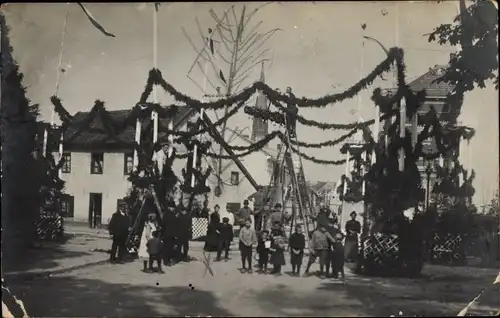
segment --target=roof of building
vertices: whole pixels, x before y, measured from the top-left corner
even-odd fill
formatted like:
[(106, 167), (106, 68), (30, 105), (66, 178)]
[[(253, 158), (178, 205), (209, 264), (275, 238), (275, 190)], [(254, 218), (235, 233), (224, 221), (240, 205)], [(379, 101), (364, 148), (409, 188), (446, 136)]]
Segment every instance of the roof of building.
[(311, 188), (315, 191), (319, 193), (322, 192), (326, 192), (335, 190), (336, 186), (336, 182), (323, 181), (319, 181), (314, 184), (311, 185)]
[[(427, 96), (432, 97), (442, 98), (446, 97), (448, 93), (452, 91), (454, 87), (450, 84), (445, 82), (441, 82), (438, 80), (443, 74), (446, 70), (447, 66), (440, 65), (436, 65), (430, 69), (425, 73), (414, 80), (409, 84), (410, 88), (415, 92), (426, 90)], [(387, 90), (387, 92), (394, 92), (398, 89), (392, 88)]]
[[(134, 144), (135, 136), (135, 124), (126, 126), (122, 129), (114, 129), (112, 133), (116, 136), (111, 136), (105, 128), (102, 118), (102, 114), (98, 113), (88, 125), (87, 129), (80, 130), (82, 123), (83, 125), (91, 112), (78, 112), (74, 115), (72, 120), (64, 134), (65, 144), (84, 146), (103, 145), (109, 145), (116, 144), (118, 139), (126, 143)], [(193, 109), (186, 107), (180, 107), (178, 113), (174, 119), (174, 128), (185, 123), (190, 118), (194, 115)], [(123, 124), (131, 110), (118, 110), (114, 111), (106, 111), (112, 121), (117, 124)], [(160, 118), (159, 137), (159, 141), (166, 137), (166, 133), (160, 127), (167, 127), (169, 120)], [(149, 118), (142, 121), (143, 126), (150, 125), (152, 121)]]

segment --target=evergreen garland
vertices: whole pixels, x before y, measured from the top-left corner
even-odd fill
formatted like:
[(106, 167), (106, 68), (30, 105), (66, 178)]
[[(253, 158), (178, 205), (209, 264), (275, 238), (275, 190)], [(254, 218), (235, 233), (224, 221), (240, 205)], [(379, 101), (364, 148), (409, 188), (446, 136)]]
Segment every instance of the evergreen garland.
[(57, 164), (51, 152), (48, 152), (46, 156), (38, 158), (40, 175), (39, 174), (40, 182), (39, 203), (40, 209), (38, 218), (35, 223), (38, 237), (39, 240), (49, 240), (56, 241), (62, 239), (64, 234), (63, 217), (61, 202), (64, 195), (64, 188), (65, 182), (59, 178), (59, 171), (62, 167), (64, 163), (64, 159), (59, 160)]

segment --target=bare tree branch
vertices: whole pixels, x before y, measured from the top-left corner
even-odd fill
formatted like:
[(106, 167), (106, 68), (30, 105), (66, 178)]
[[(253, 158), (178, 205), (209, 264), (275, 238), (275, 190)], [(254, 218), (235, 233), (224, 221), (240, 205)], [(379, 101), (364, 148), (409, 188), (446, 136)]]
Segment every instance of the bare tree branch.
[(282, 30), (278, 28), (269, 31), (259, 37), (257, 41), (253, 41), (251, 42), (255, 42), (248, 46), (245, 51), (242, 52), (241, 55), (245, 55), (246, 52), (255, 45), (258, 41), (262, 40), (262, 42), (258, 45), (256, 49), (255, 49), (250, 53), (248, 54), (252, 54), (254, 52), (270, 39), (275, 32), (280, 31)]
[(230, 64), (231, 62), (219, 51), (218, 50), (218, 54), (221, 58), (226, 64)]
[(261, 59), (249, 67), (244, 71), (242, 73), (235, 77), (234, 81), (236, 82), (237, 81), (249, 72), (256, 66), (261, 63), (265, 61), (269, 61), (269, 59)]
[[(217, 78), (219, 82), (223, 87), (227, 84), (218, 76), (222, 69), (218, 66), (216, 66), (211, 56), (211, 52), (208, 51), (207, 45), (204, 45), (203, 50), (203, 51), (207, 53), (209, 57), (207, 60), (210, 64), (215, 73), (217, 74)], [(196, 17), (195, 19), (200, 36), (202, 40), (205, 44), (207, 44), (207, 40), (202, 31), (201, 26), (198, 19)], [(218, 31), (219, 30), (218, 25), (216, 27)]]
[(241, 37), (245, 39), (242, 40), (242, 46), (245, 46), (248, 42), (251, 37), (255, 34), (258, 34), (258, 32), (256, 32), (257, 28), (263, 23), (263, 21), (259, 21), (248, 33), (248, 36), (243, 36)]
[[(207, 47), (208, 43), (208, 42), (205, 36), (204, 37), (204, 32), (202, 31), (201, 26), (197, 17), (195, 17), (195, 21), (197, 26), (198, 31), (203, 43), (204, 43), (204, 48)], [(216, 25), (216, 29), (217, 27), (219, 25)]]
[[(210, 77), (206, 76), (206, 79), (209, 85), (215, 90), (217, 86), (214, 84), (212, 82), (209, 78)], [(205, 71), (200, 62), (198, 61), (197, 60), (197, 65), (199, 69), (204, 75)], [(203, 92), (205, 93), (204, 89)], [(218, 76), (217, 78), (219, 78)]]
[(238, 66), (237, 67), (235, 71), (236, 75), (241, 68), (243, 64), (244, 66), (245, 64), (250, 58), (253, 58), (253, 56), (249, 55), (248, 56), (243, 59), (243, 60), (238, 57), (238, 59), (236, 61)]
[[(234, 44), (235, 40), (236, 42), (236, 39), (234, 35), (233, 34), (232, 29), (230, 33), (230, 34)], [(229, 23), (229, 17), (226, 13), (225, 18), (226, 21), (228, 25)], [(233, 5), (232, 7), (234, 7)]]
[(217, 15), (213, 9), (210, 9), (209, 12), (214, 20), (215, 20), (217, 24), (221, 26), (221, 28), (229, 32), (231, 32), (230, 26), (229, 25), (225, 25), (224, 21), (222, 20), (227, 13), (227, 10), (222, 17), (222, 19), (219, 19)]
[(203, 53), (206, 51), (203, 49), (199, 50), (194, 44), (190, 37), (187, 33), (183, 27), (181, 27), (181, 29), (188, 40), (188, 41), (198, 55), (197, 56), (194, 63), (193, 63), (188, 72), (188, 74), (192, 71), (196, 63), (200, 57), (201, 57), (206, 60), (208, 60), (208, 57), (203, 56)]
[(199, 88), (201, 92), (203, 92), (203, 88), (192, 78), (191, 78), (189, 74), (186, 75), (188, 79), (189, 79)]
[(223, 34), (222, 30), (220, 29), (218, 29), (218, 32), (220, 36), (221, 40), (221, 41), (225, 47), (228, 52), (233, 53), (231, 48), (229, 47), (228, 42), (233, 43), (235, 42), (231, 40), (226, 38)]
[[(249, 51), (248, 56), (253, 56), (253, 54), (257, 52), (265, 43), (265, 41), (263, 41), (250, 52)], [(269, 50), (268, 48), (267, 51)], [(265, 49), (264, 51), (266, 51)]]
[(245, 28), (246, 26), (250, 21), (253, 15), (255, 15), (259, 10), (265, 6), (266, 6), (272, 3), (273, 2), (268, 2), (264, 4), (263, 4), (252, 11), (247, 18), (244, 23), (243, 27)]
[(237, 26), (238, 28), (240, 23), (237, 22), (239, 21), (236, 15), (235, 9), (233, 4), (233, 6), (231, 8), (234, 20), (237, 24)]
[(253, 63), (258, 59), (262, 57), (262, 56), (268, 52), (269, 52), (270, 49), (268, 48), (264, 50), (253, 60), (252, 59), (252, 63)]
[(251, 40), (253, 44), (253, 41), (254, 43), (256, 37), (261, 37), (263, 36), (258, 33), (259, 32), (255, 32), (249, 36), (246, 40), (247, 41), (242, 41), (242, 45), (240, 46), (240, 50), (241, 50), (245, 49), (248, 44), (249, 44)]
[(248, 74), (245, 76), (240, 80), (235, 82), (236, 87), (234, 91), (236, 92), (234, 93), (239, 93), (239, 90), (242, 83), (248, 78), (249, 74)]

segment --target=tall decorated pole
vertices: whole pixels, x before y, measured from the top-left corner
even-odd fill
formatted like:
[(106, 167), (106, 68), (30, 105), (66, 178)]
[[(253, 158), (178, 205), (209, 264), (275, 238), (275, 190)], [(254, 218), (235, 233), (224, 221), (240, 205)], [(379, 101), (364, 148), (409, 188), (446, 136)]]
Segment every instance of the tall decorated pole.
[[(400, 137), (401, 139), (405, 138), (406, 132), (406, 102), (404, 96), (401, 100), (399, 105), (400, 109)], [(399, 4), (395, 2), (395, 45), (397, 48), (399, 41)], [(402, 146), (399, 150), (399, 170), (404, 172), (405, 151)], [(394, 63), (394, 87), (398, 87), (397, 76), (397, 66), (395, 61)]]
[[(56, 72), (55, 96), (57, 96), (59, 88), (59, 84), (61, 71), (62, 61), (63, 56), (65, 39), (67, 28), (68, 6), (68, 2), (66, 5), (65, 18), (64, 16), (63, 28), (61, 36), (61, 43), (58, 62)], [(47, 154), (48, 134), (49, 132), (47, 127), (44, 131), (43, 148), (43, 156), (46, 158)], [(50, 128), (53, 128), (55, 124), (55, 108), (52, 108)], [(62, 149), (63, 136), (61, 132), (59, 151), (59, 161), (62, 157), (63, 147)]]
[[(157, 16), (159, 3), (154, 3), (153, 7), (153, 58), (154, 68), (157, 69), (158, 63), (157, 51), (158, 51), (157, 45), (158, 39), (158, 35)], [(153, 144), (157, 143), (158, 137), (158, 113), (153, 110), (151, 114), (153, 122)], [(157, 85), (153, 85), (153, 103), (157, 103)]]
[[(141, 135), (141, 122), (139, 118), (137, 118), (136, 121), (135, 136), (135, 140), (136, 146), (139, 145), (140, 145)], [(136, 147), (134, 148), (133, 165), (135, 171), (138, 166), (139, 160), (138, 155), (138, 151)]]

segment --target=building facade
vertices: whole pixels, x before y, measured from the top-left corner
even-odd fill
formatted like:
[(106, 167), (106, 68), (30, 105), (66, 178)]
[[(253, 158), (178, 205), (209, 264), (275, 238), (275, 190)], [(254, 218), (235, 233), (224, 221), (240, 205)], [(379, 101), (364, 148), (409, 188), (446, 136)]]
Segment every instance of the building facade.
[[(435, 65), (422, 75), (411, 82), (409, 85), (413, 92), (426, 91), (426, 98), (424, 104), (418, 109), (418, 124), (417, 132), (420, 133), (425, 127), (422, 125), (424, 116), (433, 108), (435, 110), (441, 124), (448, 127), (455, 127), (459, 124), (457, 120), (461, 110), (462, 104), (452, 105), (447, 104), (447, 95), (453, 91), (453, 86), (447, 83), (437, 81), (446, 70), (446, 66)], [(432, 201), (431, 191), (437, 180), (435, 172), (432, 168), (436, 164), (443, 166), (449, 166), (453, 164), (453, 156), (459, 153), (461, 149), (455, 149), (451, 152), (446, 154), (441, 158), (437, 158), (432, 163), (421, 158), (417, 163), (422, 179), (422, 186), (426, 192), (426, 200)], [(437, 147), (433, 138), (423, 141), (423, 151), (427, 153), (433, 153), (437, 151)], [(406, 127), (410, 132), (412, 128), (412, 122), (407, 122)], [(391, 89), (386, 92), (390, 95), (395, 93), (397, 89)]]
[[(135, 123), (127, 123), (126, 119), (130, 111), (126, 110), (111, 111), (95, 108), (88, 112), (79, 112), (74, 115), (63, 136), (63, 156), (65, 161), (60, 173), (61, 179), (65, 181), (65, 197), (62, 204), (66, 218), (79, 222), (87, 222), (90, 227), (99, 227), (108, 223), (118, 204), (127, 194), (131, 187), (128, 177), (133, 170), (135, 137)], [(242, 206), (243, 201), (256, 192), (256, 185), (265, 186), (269, 184), (270, 179), (276, 168), (276, 157), (278, 153), (278, 143), (274, 141), (262, 149), (242, 158), (233, 157), (222, 161), (222, 171), (219, 175), (214, 173), (206, 180), (212, 191), (207, 195), (211, 209), (217, 203), (221, 208), (221, 216), (233, 217), (227, 212), (234, 212)], [(267, 122), (253, 120), (251, 136), (234, 131), (231, 140), (226, 143), (231, 146), (247, 146), (267, 135), (268, 131)], [(180, 111), (173, 119), (174, 130), (186, 130), (187, 122), (198, 114), (192, 108), (180, 107)], [(170, 119), (159, 118), (158, 139), (161, 143), (167, 144), (166, 128)], [(141, 140), (145, 138), (151, 139), (151, 131), (152, 120), (148, 118), (142, 120)], [(180, 179), (187, 160), (175, 159), (172, 169)], [(205, 168), (212, 166), (214, 172), (218, 171), (216, 166), (217, 161), (206, 157), (201, 161)], [(268, 105), (264, 94), (259, 93), (255, 105)], [(111, 118), (114, 124), (123, 127), (116, 131), (102, 119)], [(187, 150), (181, 149), (176, 145), (178, 154)], [(221, 190), (215, 189), (220, 185)], [(217, 139), (211, 142), (218, 143)]]
[[(66, 195), (62, 202), (63, 212), (67, 218), (79, 222), (88, 222), (89, 227), (100, 227), (108, 223), (118, 204), (127, 194), (131, 186), (128, 178), (133, 169), (134, 148), (135, 140), (135, 124), (129, 125), (118, 132), (112, 131), (113, 127), (106, 127), (103, 120), (102, 111), (76, 112), (64, 134), (63, 151), (64, 163), (60, 172), (61, 179), (65, 181), (65, 191)], [(182, 108), (174, 119), (174, 129), (185, 130), (187, 122), (195, 113), (189, 108)], [(112, 119), (115, 124), (123, 122), (130, 112), (126, 110), (105, 112)], [(184, 160), (175, 160), (174, 169), (178, 175), (185, 164)], [(141, 122), (145, 132), (152, 121), (148, 119)], [(159, 141), (166, 139), (166, 133), (159, 128)], [(166, 127), (168, 120), (161, 119), (162, 126)], [(55, 153), (56, 159), (59, 154)]]

